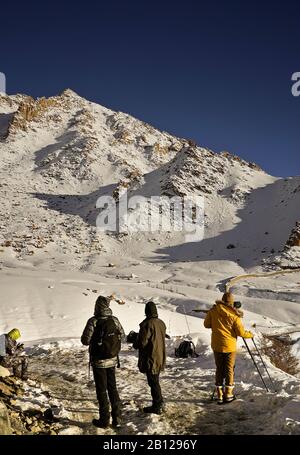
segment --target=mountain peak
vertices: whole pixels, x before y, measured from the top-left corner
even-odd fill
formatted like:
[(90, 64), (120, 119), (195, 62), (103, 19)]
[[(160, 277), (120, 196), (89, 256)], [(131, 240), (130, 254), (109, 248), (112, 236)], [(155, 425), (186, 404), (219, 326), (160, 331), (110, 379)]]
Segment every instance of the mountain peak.
[(62, 97), (75, 98), (83, 98), (81, 97), (76, 92), (69, 88), (65, 89), (58, 95)]

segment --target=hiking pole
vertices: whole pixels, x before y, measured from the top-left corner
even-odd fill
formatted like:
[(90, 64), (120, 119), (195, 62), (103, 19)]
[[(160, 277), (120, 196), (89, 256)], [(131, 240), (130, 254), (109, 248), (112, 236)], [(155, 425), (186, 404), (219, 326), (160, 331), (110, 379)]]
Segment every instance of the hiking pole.
[(212, 402), (214, 399), (215, 391), (215, 387), (211, 395), (211, 398), (210, 398)]
[(262, 363), (263, 364), (265, 369), (267, 373), (271, 383), (273, 387), (275, 392), (277, 392), (277, 391), (274, 384), (272, 379), (270, 375), (266, 365), (256, 344), (254, 340), (254, 338), (252, 338), (253, 343), (260, 358)]
[(245, 339), (243, 338), (244, 343), (251, 358), (256, 368), (263, 383), (268, 393), (269, 391), (269, 390), (260, 372), (256, 362), (255, 361), (255, 360), (248, 346), (248, 344), (247, 344)]
[(187, 318), (185, 306), (184, 304), (183, 306), (185, 318), (185, 321), (190, 335), (190, 333), (191, 333), (189, 324)]
[(185, 314), (185, 318), (188, 330), (188, 334), (190, 334), (190, 330), (188, 322), (187, 315), (184, 303), (183, 305), (184, 312)]

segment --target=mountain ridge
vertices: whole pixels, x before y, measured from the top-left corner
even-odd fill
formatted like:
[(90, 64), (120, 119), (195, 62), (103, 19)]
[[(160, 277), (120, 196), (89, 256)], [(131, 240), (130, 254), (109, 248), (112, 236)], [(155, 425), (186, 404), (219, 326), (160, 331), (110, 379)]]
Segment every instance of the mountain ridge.
[[(216, 153), (189, 140), (175, 137), (125, 113), (113, 111), (83, 98), (70, 89), (66, 89), (58, 96), (35, 99), (22, 94), (0, 96), (0, 120), (1, 152), (0, 171), (2, 200), (0, 242), (10, 262), (22, 260), (30, 264), (44, 262), (47, 252), (60, 257), (70, 252), (74, 257), (72, 264), (77, 268), (98, 260), (95, 256), (100, 252), (105, 256), (125, 253), (139, 258), (141, 253), (137, 249), (138, 238), (144, 239), (146, 252), (151, 257), (161, 258), (161, 250), (167, 252), (177, 244), (183, 259), (195, 261), (197, 257), (237, 261), (247, 267), (260, 266), (274, 254), (281, 253), (299, 217), (296, 209), (299, 199), (300, 178), (294, 177), (283, 179), (270, 176), (256, 165), (227, 152)], [(96, 229), (97, 210), (95, 206), (99, 196), (111, 196), (117, 200), (124, 191), (129, 195), (200, 196), (205, 197), (205, 239), (216, 239), (217, 251), (205, 250), (205, 242), (199, 244), (192, 254), (181, 253), (185, 249), (183, 233), (142, 233), (123, 237), (99, 234)], [(269, 232), (281, 206), (283, 215), (279, 220), (281, 234), (271, 234), (266, 242), (265, 232)], [(260, 224), (255, 219), (255, 211), (260, 212)], [(263, 200), (267, 210), (261, 207), (259, 199)], [(227, 245), (236, 246), (229, 251)], [(253, 224), (248, 230), (247, 223)], [(253, 210), (247, 209), (252, 204)]]

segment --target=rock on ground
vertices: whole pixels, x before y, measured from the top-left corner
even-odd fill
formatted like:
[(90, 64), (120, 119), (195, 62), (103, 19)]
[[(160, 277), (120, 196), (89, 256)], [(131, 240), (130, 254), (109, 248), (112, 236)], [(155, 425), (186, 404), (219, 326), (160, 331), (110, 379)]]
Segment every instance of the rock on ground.
[(8, 412), (6, 407), (0, 400), (0, 435), (8, 435), (12, 434)]

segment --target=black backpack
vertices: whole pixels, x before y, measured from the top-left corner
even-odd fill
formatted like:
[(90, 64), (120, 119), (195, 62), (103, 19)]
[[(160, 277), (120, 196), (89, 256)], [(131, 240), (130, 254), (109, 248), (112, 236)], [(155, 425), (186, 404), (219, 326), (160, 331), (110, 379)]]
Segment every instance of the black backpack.
[(114, 320), (113, 317), (111, 317), (104, 319), (98, 319), (95, 328), (91, 341), (90, 350), (91, 357), (94, 359), (103, 360), (112, 358), (118, 356), (121, 349), (121, 333)]
[(195, 346), (193, 342), (191, 341), (186, 340), (182, 342), (181, 342), (177, 349), (176, 347), (175, 350), (175, 357), (185, 358), (192, 357), (197, 357), (200, 355), (195, 352)]
[(134, 331), (130, 331), (129, 334), (128, 334), (126, 339), (127, 343), (133, 343), (133, 344), (137, 341), (138, 335), (139, 334)]

